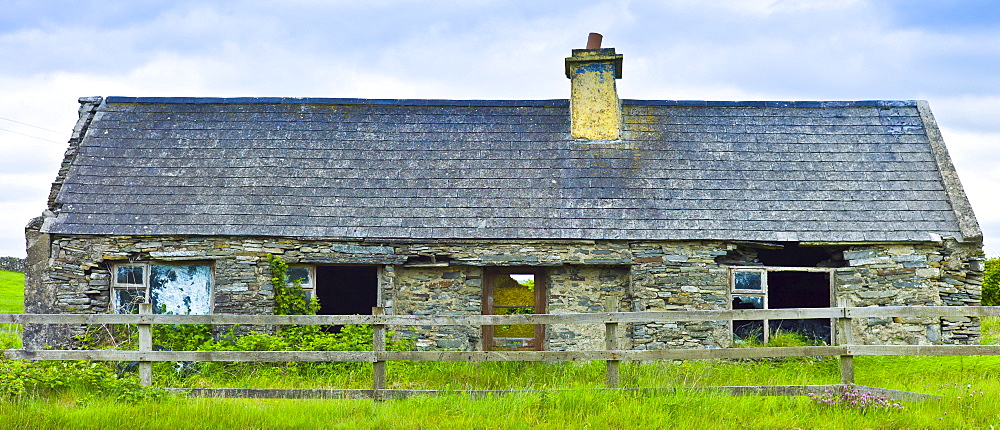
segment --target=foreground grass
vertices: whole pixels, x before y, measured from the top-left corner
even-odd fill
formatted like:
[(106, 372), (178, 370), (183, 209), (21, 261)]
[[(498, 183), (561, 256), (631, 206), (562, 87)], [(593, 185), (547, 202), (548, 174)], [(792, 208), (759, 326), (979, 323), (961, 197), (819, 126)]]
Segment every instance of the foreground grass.
[[(857, 357), (858, 384), (923, 392), (943, 396), (941, 401), (907, 402), (905, 410), (855, 410), (814, 404), (806, 397), (732, 397), (702, 393), (652, 394), (630, 391), (568, 391), (514, 394), (474, 399), (459, 394), (378, 402), (366, 400), (267, 400), (166, 398), (152, 401), (122, 402), (69, 389), (20, 400), (0, 401), (0, 421), (8, 428), (498, 428), (835, 428), (979, 428), (1000, 427), (1000, 357)], [(603, 363), (460, 363), (414, 364), (400, 363), (389, 370), (390, 385), (396, 387), (443, 388), (600, 387)], [(624, 382), (629, 386), (677, 387), (707, 385), (829, 384), (837, 382), (837, 361), (804, 359), (773, 361), (694, 361), (623, 365)], [(370, 372), (358, 370), (344, 374), (340, 382), (357, 382), (370, 376)], [(212, 378), (195, 377), (208, 386)], [(293, 385), (306, 385), (290, 376)]]
[(457, 395), (382, 402), (351, 400), (297, 401), (196, 399), (125, 405), (110, 403), (94, 403), (84, 407), (54, 406), (48, 403), (31, 403), (19, 405), (0, 405), (0, 414), (12, 428), (378, 428), (648, 428), (704, 429), (709, 428), (886, 428), (948, 426), (955, 427), (983, 422), (972, 416), (938, 421), (942, 404), (930, 405), (916, 413), (909, 411), (859, 413), (855, 411), (817, 408), (804, 398), (734, 398), (705, 395), (676, 395), (648, 397), (625, 393), (579, 393), (522, 394), (471, 400)]

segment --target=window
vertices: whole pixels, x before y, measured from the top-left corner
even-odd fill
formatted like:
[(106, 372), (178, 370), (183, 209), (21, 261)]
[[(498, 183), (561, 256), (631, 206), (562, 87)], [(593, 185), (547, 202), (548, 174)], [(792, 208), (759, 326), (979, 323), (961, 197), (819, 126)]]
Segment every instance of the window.
[(314, 281), (315, 277), (313, 273), (313, 268), (309, 266), (292, 266), (288, 268), (286, 273), (288, 278), (289, 283), (293, 283), (298, 280), (302, 289), (306, 294), (307, 298), (310, 299), (315, 296), (315, 285)]
[[(731, 269), (730, 277), (732, 309), (774, 309), (797, 308), (822, 308), (831, 306), (832, 289), (830, 269), (820, 268), (764, 267)], [(734, 320), (732, 326), (733, 338), (738, 342), (753, 340), (766, 343), (772, 335), (779, 332), (794, 332), (803, 336), (806, 340), (830, 343), (832, 326), (830, 319), (797, 319), (793, 320)]]
[(154, 313), (191, 314), (209, 314), (211, 310), (211, 266), (206, 264), (171, 264), (132, 263), (115, 266), (111, 294), (111, 302), (115, 313), (134, 313), (138, 311), (138, 303), (151, 302)]
[[(543, 268), (487, 268), (484, 275), (483, 315), (539, 314), (545, 313), (546, 283)], [(545, 331), (544, 324), (524, 325), (499, 325), (482, 327), (485, 350), (542, 350)]]

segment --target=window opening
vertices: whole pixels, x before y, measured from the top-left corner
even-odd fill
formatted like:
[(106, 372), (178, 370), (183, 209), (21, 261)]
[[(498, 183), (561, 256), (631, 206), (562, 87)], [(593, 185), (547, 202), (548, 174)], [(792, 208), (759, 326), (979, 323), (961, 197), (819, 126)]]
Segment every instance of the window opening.
[(211, 310), (211, 289), (212, 283), (211, 266), (206, 264), (165, 264), (134, 263), (125, 265), (118, 265), (113, 269), (115, 273), (111, 296), (112, 308), (115, 313), (138, 313), (138, 303), (151, 302), (154, 313), (191, 314), (209, 314)]
[[(545, 312), (545, 282), (542, 269), (488, 268), (485, 275), (483, 309), (485, 315), (541, 314)], [(485, 348), (489, 350), (541, 350), (544, 337), (544, 325), (537, 324), (490, 325), (483, 327), (483, 336)]]
[[(731, 280), (732, 292), (731, 309), (775, 309), (798, 308), (824, 308), (832, 305), (832, 292), (830, 271), (820, 269), (807, 270), (791, 268), (742, 268), (732, 270)], [(752, 320), (733, 320), (733, 336), (736, 341), (750, 341), (767, 342), (771, 336), (778, 332), (795, 332), (800, 334), (808, 341), (831, 343), (832, 336), (831, 319), (816, 319)]]
[[(370, 315), (373, 307), (378, 306), (378, 266), (315, 266), (314, 285), (310, 294), (315, 294), (320, 303), (319, 315)], [(332, 331), (339, 331), (340, 326), (332, 326)], [(293, 277), (290, 271), (289, 279)]]
[[(825, 308), (831, 306), (830, 272), (775, 271), (768, 273), (768, 296), (769, 308), (774, 309), (797, 308)], [(811, 319), (771, 320), (769, 328), (771, 335), (779, 331), (789, 332), (797, 332), (810, 341), (820, 341), (831, 345), (831, 319), (822, 319)]]

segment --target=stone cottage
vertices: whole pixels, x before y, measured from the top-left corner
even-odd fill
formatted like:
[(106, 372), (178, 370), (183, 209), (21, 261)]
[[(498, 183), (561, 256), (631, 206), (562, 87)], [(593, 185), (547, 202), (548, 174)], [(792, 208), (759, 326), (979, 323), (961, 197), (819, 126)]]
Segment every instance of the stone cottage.
[[(308, 98), (201, 98), (81, 97), (79, 119), (43, 215), (29, 222), (26, 305), (29, 313), (129, 313), (140, 300), (174, 313), (270, 313), (273, 306), (267, 255), (280, 256), (308, 292), (321, 300), (323, 314), (366, 314), (379, 305), (392, 314), (442, 315), (799, 307), (979, 304), (983, 257), (981, 232), (926, 101), (730, 102), (619, 99), (614, 82), (622, 76), (622, 55), (595, 45), (572, 51), (564, 70), (571, 83), (570, 100), (387, 100)], [(602, 347), (603, 327), (549, 326), (398, 328), (420, 347), (467, 350), (505, 348), (561, 350)], [(789, 329), (829, 342), (829, 320), (773, 320), (769, 321), (657, 322), (627, 326), (621, 345), (636, 349), (719, 347)], [(855, 339), (869, 343), (972, 343), (979, 336), (976, 319), (870, 319), (855, 326)], [(28, 345), (59, 344), (68, 331), (33, 327), (25, 334)]]

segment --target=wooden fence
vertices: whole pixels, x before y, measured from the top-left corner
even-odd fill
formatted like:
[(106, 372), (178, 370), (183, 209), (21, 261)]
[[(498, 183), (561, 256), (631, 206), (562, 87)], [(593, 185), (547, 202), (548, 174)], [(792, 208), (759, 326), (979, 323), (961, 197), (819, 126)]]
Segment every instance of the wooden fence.
[[(619, 366), (620, 361), (650, 361), (654, 360), (839, 356), (841, 384), (848, 386), (854, 383), (854, 356), (909, 355), (1000, 355), (1000, 345), (863, 345), (854, 343), (851, 322), (855, 319), (900, 317), (907, 318), (990, 317), (1000, 316), (1000, 307), (973, 306), (857, 307), (779, 309), (701, 310), (519, 315), (459, 315), (437, 316), (413, 315), (384, 315), (381, 308), (375, 308), (372, 315), (185, 315), (151, 314), (150, 305), (140, 305), (140, 314), (0, 314), (0, 323), (80, 325), (133, 324), (138, 326), (139, 343), (137, 350), (5, 350), (4, 355), (11, 359), (44, 360), (137, 361), (140, 365), (140, 379), (144, 385), (151, 385), (153, 361), (202, 361), (283, 362), (299, 361), (348, 362), (373, 362), (373, 390), (376, 396), (386, 389), (385, 362), (393, 361), (606, 361), (606, 386), (616, 388), (620, 385)], [(646, 350), (621, 350), (617, 344), (619, 325), (631, 323), (716, 321), (783, 319), (827, 319), (836, 320), (836, 340), (832, 346), (772, 347)], [(154, 351), (150, 327), (163, 324), (258, 325), (326, 325), (371, 324), (374, 329), (372, 351)], [(386, 351), (385, 326), (476, 326), (521, 324), (603, 324), (605, 328), (605, 349), (582, 351)]]

